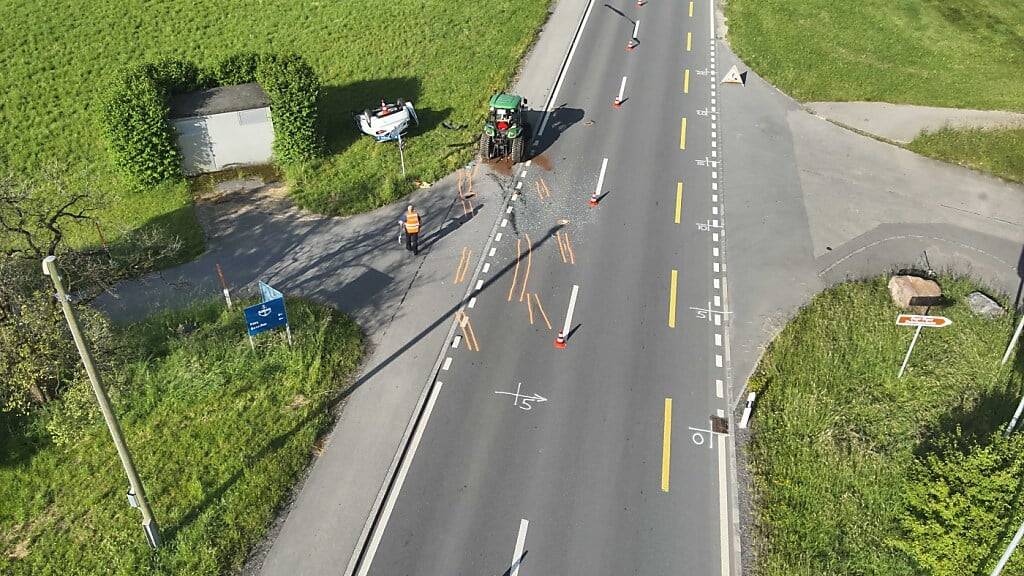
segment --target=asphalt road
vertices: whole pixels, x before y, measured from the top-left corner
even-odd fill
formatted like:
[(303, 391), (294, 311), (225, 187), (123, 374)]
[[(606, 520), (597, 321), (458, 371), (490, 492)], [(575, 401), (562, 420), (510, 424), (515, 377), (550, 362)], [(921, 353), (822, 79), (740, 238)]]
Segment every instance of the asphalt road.
[[(593, 3), (544, 130), (533, 147), (534, 161), (516, 168), (508, 185), (518, 192), (491, 238), (477, 289), (464, 309), (468, 319), (444, 361), (418, 428), (370, 538), (357, 573), (386, 575), (719, 574), (730, 574), (726, 437), (710, 433), (710, 417), (725, 408), (726, 319), (697, 309), (724, 309), (725, 286), (721, 228), (697, 226), (721, 220), (721, 199), (713, 189), (712, 144), (718, 137), (711, 111), (714, 83), (708, 2), (651, 0), (642, 6), (620, 0)], [(565, 320), (574, 286), (578, 291), (566, 349), (556, 349), (552, 341)], [(639, 18), (638, 47), (624, 49)], [(611, 106), (626, 76), (621, 109)], [(587, 204), (595, 188), (601, 197), (597, 208)]]

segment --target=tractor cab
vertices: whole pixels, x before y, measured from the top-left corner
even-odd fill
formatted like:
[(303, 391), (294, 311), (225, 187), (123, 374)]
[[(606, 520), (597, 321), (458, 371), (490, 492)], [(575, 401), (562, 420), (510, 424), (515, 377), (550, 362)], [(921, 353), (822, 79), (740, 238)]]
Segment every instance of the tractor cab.
[(486, 160), (511, 156), (514, 163), (519, 162), (523, 159), (524, 147), (524, 134), (528, 128), (525, 117), (527, 100), (521, 96), (502, 93), (493, 95), (489, 102), (488, 116), (484, 128), (484, 133), (481, 137), (480, 148), (481, 157)]

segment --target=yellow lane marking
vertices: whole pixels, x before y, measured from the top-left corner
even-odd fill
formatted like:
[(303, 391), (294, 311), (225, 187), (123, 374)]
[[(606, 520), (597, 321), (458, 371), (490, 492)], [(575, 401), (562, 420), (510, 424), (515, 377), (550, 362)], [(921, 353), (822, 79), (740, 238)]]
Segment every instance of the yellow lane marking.
[(683, 150), (685, 149), (686, 137), (686, 133), (687, 121), (684, 116), (681, 121), (680, 149)]
[(692, 32), (688, 32), (687, 35), (687, 42), (686, 49), (687, 51), (691, 51), (692, 45)]
[(683, 194), (683, 182), (677, 182), (676, 200), (674, 216), (674, 222), (678, 225), (681, 221), (681, 214)]
[(668, 325), (671, 328), (675, 328), (676, 324), (676, 313), (677, 291), (678, 270), (672, 270), (671, 273), (670, 296), (669, 302)]
[(690, 74), (690, 70), (686, 69), (684, 73), (683, 90), (684, 94), (688, 94)]
[(672, 398), (665, 398), (664, 407), (663, 446), (662, 468), (661, 481), (661, 490), (666, 493), (669, 491), (670, 473), (671, 432), (672, 406)]
[(689, 5), (689, 17), (693, 17), (694, 2), (690, 0)]

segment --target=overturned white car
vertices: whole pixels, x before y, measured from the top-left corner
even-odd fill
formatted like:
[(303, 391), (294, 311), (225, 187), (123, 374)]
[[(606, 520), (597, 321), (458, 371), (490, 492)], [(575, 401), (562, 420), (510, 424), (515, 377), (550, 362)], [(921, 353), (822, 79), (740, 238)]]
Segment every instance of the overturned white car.
[(418, 125), (418, 118), (412, 103), (399, 98), (394, 104), (389, 104), (382, 100), (380, 107), (373, 109), (366, 109), (355, 116), (357, 125), (364, 134), (374, 137), (379, 143), (398, 139), (399, 135), (407, 130), (410, 123)]

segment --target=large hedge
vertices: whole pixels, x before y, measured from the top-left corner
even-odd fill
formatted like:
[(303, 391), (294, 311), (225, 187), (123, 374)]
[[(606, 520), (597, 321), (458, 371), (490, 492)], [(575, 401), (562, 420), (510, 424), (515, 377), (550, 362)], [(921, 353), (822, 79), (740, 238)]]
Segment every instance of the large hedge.
[(224, 58), (209, 69), (204, 69), (189, 61), (169, 59), (135, 66), (126, 70), (115, 82), (101, 105), (101, 123), (115, 164), (141, 184), (152, 185), (164, 180), (181, 178), (181, 159), (176, 147), (174, 133), (168, 121), (169, 99), (177, 94), (219, 86), (258, 82), (270, 98), (275, 134), (274, 151), (277, 162), (288, 164), (310, 160), (322, 152), (322, 141), (318, 129), (318, 104), (321, 88), (319, 78), (301, 56), (293, 54), (271, 54), (237, 53)]

